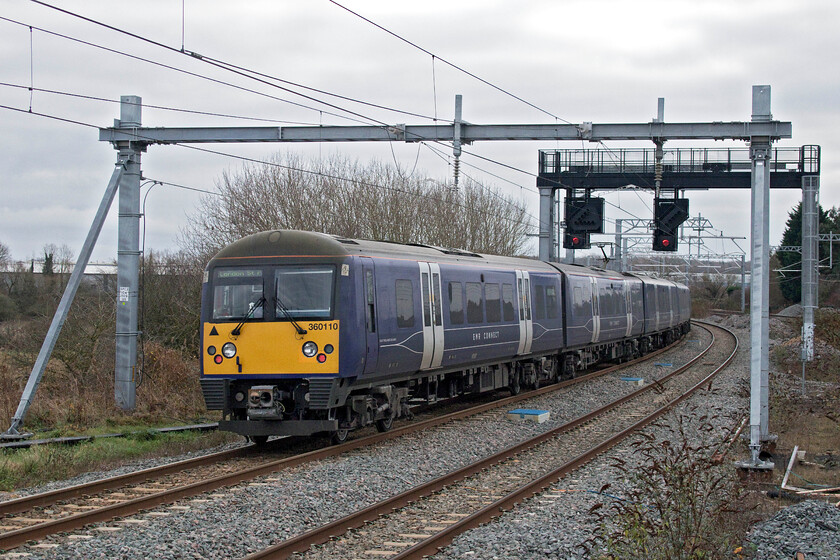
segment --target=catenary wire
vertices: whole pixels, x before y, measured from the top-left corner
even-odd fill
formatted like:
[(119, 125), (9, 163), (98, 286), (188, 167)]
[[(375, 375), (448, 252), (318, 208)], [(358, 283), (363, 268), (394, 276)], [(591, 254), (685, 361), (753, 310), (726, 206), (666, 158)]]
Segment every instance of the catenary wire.
[[(263, 76), (271, 79), (328, 95), (380, 108), (433, 120), (438, 120), (434, 117), (430, 117), (389, 108), (334, 94), (271, 76), (193, 52), (178, 49), (139, 35), (47, 3), (40, 0), (31, 0), (32, 2), (94, 24), (180, 54), (185, 54), (218, 67), (282, 90), (351, 114), (384, 126), (390, 125), (359, 113), (352, 111), (265, 81), (256, 76)], [(453, 67), (551, 116), (568, 124), (572, 123), (538, 107), (437, 56), (334, 1), (329, 1), (379, 28)], [(127, 56), (214, 81), (296, 105), (312, 110), (319, 110), (280, 98), (238, 86), (149, 60), (112, 49), (39, 28), (35, 28), (39, 30)], [(534, 177), (538, 176), (518, 168), (463, 149), (463, 153), (486, 161)], [(0, 18), (21, 25), (27, 25), (7, 18)], [(343, 118), (348, 117), (331, 113), (326, 113)], [(435, 143), (447, 145), (439, 141)], [(558, 186), (563, 186), (558, 182)]]
[[(377, 104), (323, 90), (267, 74), (218, 59), (207, 55), (203, 55), (183, 48), (179, 49), (129, 31), (39, 0), (29, 0), (34, 3), (60, 12), (87, 22), (179, 54), (185, 55), (197, 60), (240, 75), (262, 82), (260, 78), (264, 78), (310, 91), (374, 108), (430, 120), (437, 120), (433, 117)], [(360, 117), (367, 118), (362, 115), (290, 89), (274, 84), (268, 84), (293, 94)]]
[[(424, 198), (432, 200), (436, 200), (435, 196), (415, 193), (396, 187), (387, 186), (360, 180), (286, 165), (275, 162), (265, 161), (241, 155), (175, 142), (171, 145), (196, 151), (236, 159), (242, 161), (275, 167), (348, 182), (356, 184), (404, 194), (418, 198)], [(0, 109), (5, 109), (21, 113), (28, 114), (87, 127), (99, 130), (98, 126), (92, 124), (38, 112), (26, 110), (5, 105), (0, 105)], [(454, 202), (457, 207), (467, 209), (465, 204)], [(502, 217), (506, 221), (518, 222), (512, 218)], [(136, 134), (137, 138), (144, 139), (141, 134)], [(486, 215), (489, 213), (480, 211), (479, 212)], [(182, 185), (181, 188), (189, 188)], [(198, 190), (191, 187), (190, 190)]]
[(163, 68), (194, 77), (214, 83), (288, 104), (309, 110), (322, 112), (328, 115), (358, 123), (367, 124), (367, 122), (344, 115), (325, 111), (273, 95), (208, 76), (142, 57), (75, 37), (24, 23), (1, 15), (0, 20), (29, 28), (30, 27), (43, 33), (81, 44)]
[(426, 54), (471, 77), (490, 87), (527, 105), (545, 114), (569, 124), (571, 123), (536, 105), (494, 84), (437, 55), (392, 31), (333, 0), (328, 0), (333, 4), (368, 23), (417, 49)]
[[(109, 52), (144, 62), (219, 84), (279, 101), (310, 110), (317, 111), (321, 114), (325, 114), (363, 124), (368, 124), (367, 122), (344, 115), (318, 109), (252, 89), (214, 78), (134, 55), (115, 49), (42, 28), (33, 26), (35, 30)], [(5, 21), (26, 27), (30, 27), (29, 25), (0, 15), (0, 19)], [(391, 125), (364, 115), (361, 117), (384, 127), (390, 127)], [(273, 84), (268, 83), (263, 80), (258, 80), (272, 87), (280, 87)], [(440, 141), (435, 142), (446, 146), (446, 144)]]
[[(233, 72), (248, 78), (254, 79), (267, 85), (275, 87), (296, 95), (300, 95), (313, 101), (324, 104), (338, 110), (347, 112), (364, 119), (375, 120), (363, 115), (323, 101), (288, 89), (278, 85), (269, 83), (254, 76), (263, 76), (267, 78), (285, 83), (289, 83), (293, 85), (328, 95), (334, 95), (340, 98), (356, 102), (365, 103), (358, 100), (338, 95), (333, 94), (291, 82), (228, 63), (213, 58), (182, 50), (179, 50), (164, 44), (110, 25), (52, 5), (38, 0), (30, 0), (35, 3), (61, 12), (66, 14), (129, 36), (177, 53), (190, 55), (194, 58)], [(568, 123), (568, 121), (561, 119), (555, 115), (540, 108), (496, 86), (441, 58), (443, 62), (511, 96), (529, 105), (542, 111), (558, 120), (558, 119)], [(467, 154), (500, 166), (536, 177), (534, 174), (504, 163), (467, 151), (464, 152)], [(404, 39), (358, 14), (335, 2), (334, 3), (338, 6), (346, 10), (397, 37), (422, 50), (431, 56), (436, 57), (434, 54)], [(434, 118), (410, 113), (415, 116), (419, 116), (434, 120)], [(392, 110), (386, 107), (368, 104), (380, 108)], [(16, 23), (21, 23), (5, 18), (1, 18)], [(286, 100), (281, 100), (286, 102), (293, 103)], [(81, 41), (87, 44), (92, 44), (83, 41)], [(386, 125), (386, 123), (380, 123), (379, 124)], [(126, 55), (128, 53), (119, 53)], [(98, 47), (100, 45), (93, 45)], [(114, 50), (105, 48), (107, 50)]]
[[(418, 198), (424, 198), (432, 200), (437, 200), (436, 196), (415, 193), (396, 187), (381, 185), (360, 180), (286, 165), (275, 162), (265, 161), (241, 155), (184, 144), (176, 143), (172, 143), (171, 145), (216, 155), (219, 155), (232, 158), (251, 163), (253, 163), (315, 175), (320, 177), (348, 182), (364, 186), (368, 186), (411, 196)], [(466, 205), (455, 201), (454, 205), (464, 209), (469, 209)], [(502, 217), (506, 221), (510, 221), (517, 222), (514, 219)], [(487, 215), (489, 213), (480, 211), (480, 213)]]
[[(462, 162), (463, 164), (496, 178), (507, 182), (522, 189), (534, 191), (533, 190), (518, 184), (505, 178), (490, 172), (484, 169), (466, 162)], [(485, 189), (489, 193), (500, 199), (507, 204), (519, 208), (511, 201), (506, 199), (497, 193), (491, 190), (489, 190), (480, 182), (468, 176), (467, 177)], [(425, 146), (449, 165), (451, 165), (448, 159), (440, 149), (431, 146), (425, 142), (420, 143)], [(541, 222), (537, 217), (527, 211), (526, 214), (535, 220), (539, 223)]]
[[(182, 73), (238, 89), (311, 110), (316, 110), (337, 117), (358, 122), (364, 122), (346, 116), (324, 111), (298, 103), (237, 85), (151, 60), (73, 37), (34, 26), (36, 30), (93, 47), (169, 69)], [(462, 150), (463, 153), (512, 170), (534, 177), (538, 175), (521, 169), (474, 153), (467, 150)], [(390, 126), (388, 124), (366, 116), (337, 107), (339, 110), (343, 110), (359, 116), (382, 126)], [(23, 26), (30, 27), (29, 25), (12, 19), (0, 16), (0, 19)], [(282, 89), (287, 89), (253, 77), (264, 84)], [(154, 41), (137, 36), (139, 39), (158, 44)], [(440, 141), (434, 142), (449, 147), (448, 145)], [(30, 0), (37, 3), (47, 5), (37, 0)], [(124, 32), (129, 35), (136, 36), (129, 32)], [(164, 45), (160, 45), (168, 49), (173, 49)], [(558, 181), (557, 186), (563, 186)], [(87, 20), (84, 16), (77, 16)], [(66, 11), (59, 8), (55, 8), (61, 11)], [(109, 27), (107, 24), (100, 24)]]
[(313, 123), (298, 121), (289, 121), (220, 113), (216, 112), (193, 110), (189, 109), (130, 102), (57, 90), (31, 87), (23, 85), (4, 82), (0, 82), (0, 86), (22, 89), (68, 97), (104, 102), (115, 104), (140, 105), (145, 109), (153, 109), (184, 113), (225, 118), (273, 123), (289, 124), (311, 126), (318, 126), (318, 123)]
[[(27, 113), (52, 119), (98, 129), (101, 128), (91, 124), (37, 112), (30, 111), (26, 111), (16, 108), (0, 104), (0, 108), (3, 108), (19, 112)], [(518, 207), (511, 201), (507, 200), (491, 190), (487, 190), (495, 196), (506, 203), (516, 208)], [(475, 168), (481, 171), (497, 177), (499, 177), (485, 170), (469, 164), (465, 162), (465, 164)], [(198, 149), (196, 147), (178, 143), (174, 144), (183, 147)], [(174, 186), (192, 190), (201, 190), (189, 187), (171, 184)], [(540, 222), (537, 218), (526, 211), (526, 215)], [(221, 154), (230, 157), (239, 157), (235, 155), (219, 152)], [(488, 188), (476, 181), (485, 190)], [(210, 150), (204, 150), (213, 153), (216, 153)], [(297, 169), (292, 167), (287, 167), (290, 169)], [(208, 194), (220, 194), (211, 192)], [(210, 191), (201, 191), (205, 193)], [(252, 161), (259, 161), (257, 160), (249, 160)], [(382, 188), (389, 188), (382, 186)]]

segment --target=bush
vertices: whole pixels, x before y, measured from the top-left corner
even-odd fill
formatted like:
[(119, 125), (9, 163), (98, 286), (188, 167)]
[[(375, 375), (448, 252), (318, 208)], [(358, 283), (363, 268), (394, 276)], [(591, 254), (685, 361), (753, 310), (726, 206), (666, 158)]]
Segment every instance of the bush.
[(11, 298), (4, 294), (0, 294), (0, 322), (15, 318), (18, 314), (17, 306)]
[[(597, 518), (599, 527), (594, 538), (582, 545), (595, 553), (594, 557), (604, 559), (644, 558), (650, 560), (693, 560), (730, 557), (746, 530), (745, 520), (743, 531), (733, 530), (735, 520), (745, 517), (734, 506), (743, 502), (736, 492), (735, 474), (730, 464), (715, 464), (713, 456), (718, 446), (713, 417), (701, 416), (699, 428), (690, 427), (691, 418), (702, 414), (696, 410), (687, 417), (678, 416), (675, 427), (663, 427), (670, 432), (671, 438), (662, 440), (644, 432), (632, 445), (633, 455), (641, 457), (643, 466), (630, 468), (624, 459), (613, 457), (615, 476), (630, 483), (623, 499), (595, 506), (589, 511)], [(610, 485), (601, 488), (602, 494)]]

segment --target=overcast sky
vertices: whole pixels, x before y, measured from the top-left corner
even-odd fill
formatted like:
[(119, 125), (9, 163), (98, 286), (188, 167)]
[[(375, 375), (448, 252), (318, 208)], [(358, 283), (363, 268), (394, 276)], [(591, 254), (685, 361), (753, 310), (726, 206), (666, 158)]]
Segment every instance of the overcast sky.
[[(656, 115), (657, 97), (664, 97), (666, 122), (749, 121), (752, 84), (771, 84), (773, 118), (793, 123), (793, 137), (777, 146), (822, 145), (821, 204), (840, 207), (838, 148), (840, 75), (838, 71), (840, 3), (835, 0), (785, 1), (504, 1), (480, 0), (405, 2), (374, 0), (344, 0), (340, 3), (431, 52), (569, 122), (648, 122)], [(455, 94), (464, 95), (463, 119), (477, 124), (554, 123), (555, 119), (454, 69), (325, 0), (198, 1), (55, 0), (63, 8), (178, 49), (185, 49), (329, 92), (426, 116), (453, 119)], [(352, 124), (331, 114), (340, 111), (212, 67), (201, 62), (25, 0), (0, 0), (0, 15), (26, 25), (0, 20), (0, 104), (103, 127), (119, 117), (118, 103), (19, 89), (14, 84), (112, 100), (136, 94), (148, 105), (311, 124)], [(66, 244), (78, 253), (115, 163), (116, 153), (92, 128), (0, 108), (0, 239), (18, 260), (41, 255), (45, 243)], [(535, 177), (539, 148), (581, 148), (581, 143), (486, 142), (468, 149), (525, 173), (465, 155), (463, 171), (525, 201), (534, 215), (539, 214)], [(286, 149), (316, 157), (339, 152), (361, 160), (394, 161), (444, 180), (450, 173), (447, 163), (428, 148), (412, 144), (367, 143), (337, 145), (218, 145), (211, 148), (259, 160)], [(242, 161), (174, 146), (152, 146), (142, 158), (145, 177), (212, 191), (223, 171), (240, 169)], [(176, 250), (179, 231), (202, 194), (168, 186), (156, 186), (147, 197), (147, 248)], [(692, 192), (690, 214), (707, 216), (724, 236), (749, 236), (749, 191)], [(243, 126), (271, 124), (143, 107), (143, 126)], [(607, 218), (650, 217), (651, 192), (608, 194)], [(771, 192), (771, 244), (779, 243), (788, 211), (800, 200), (800, 191)], [(272, 99), (28, 28), (31, 25), (283, 99)], [(427, 125), (430, 121), (313, 94), (319, 98), (383, 122)], [(93, 257), (100, 262), (116, 259), (116, 208), (112, 210)], [(732, 252), (735, 246), (716, 240), (709, 249)], [(665, 148), (709, 145), (696, 142), (670, 142)], [(609, 143), (610, 148), (651, 146), (647, 143)], [(717, 143), (713, 146), (745, 147), (741, 142)]]

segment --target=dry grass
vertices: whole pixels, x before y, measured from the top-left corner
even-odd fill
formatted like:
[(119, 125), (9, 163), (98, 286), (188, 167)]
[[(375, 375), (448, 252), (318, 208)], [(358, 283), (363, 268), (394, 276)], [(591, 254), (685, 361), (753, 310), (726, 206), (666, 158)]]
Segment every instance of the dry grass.
[[(10, 490), (74, 476), (83, 472), (113, 468), (133, 459), (172, 455), (213, 446), (240, 438), (229, 433), (153, 435), (146, 430), (151, 427), (217, 419), (217, 415), (207, 413), (200, 390), (198, 364), (194, 357), (154, 342), (145, 342), (142, 374), (137, 392), (137, 409), (129, 413), (118, 409), (114, 403), (114, 333), (103, 334), (101, 329), (86, 331), (71, 324), (65, 326), (24, 423), (24, 429), (49, 437), (68, 435), (138, 431), (140, 436), (103, 439), (73, 447), (57, 446), (42, 446), (20, 451), (0, 451), (0, 490)], [(0, 422), (7, 423), (16, 410), (43, 337), (44, 320), (5, 321), (0, 328)]]
[(800, 359), (801, 321), (778, 322), (772, 336), (781, 343), (775, 346), (771, 354), (774, 373), (770, 380), (770, 432), (778, 435), (775, 457), (776, 467), (773, 482), (780, 486), (792, 449), (796, 446), (805, 451), (805, 464), (795, 464), (789, 485), (812, 489), (822, 486), (840, 487), (840, 373), (840, 313), (832, 309), (819, 309), (815, 317), (815, 360), (806, 365), (806, 393), (803, 397), (801, 386), (802, 366)]
[[(137, 423), (149, 425), (193, 421), (207, 416), (198, 381), (199, 375), (197, 362), (176, 350), (165, 348), (155, 343), (145, 343), (144, 374), (137, 392), (137, 409), (129, 413), (120, 410), (114, 405), (113, 339), (102, 338), (86, 373), (75, 373), (62, 361), (56, 358), (51, 359), (25, 422), (27, 429), (51, 430), (66, 433), (82, 432), (98, 427)], [(10, 419), (16, 410), (35, 356), (0, 350), (0, 420)]]

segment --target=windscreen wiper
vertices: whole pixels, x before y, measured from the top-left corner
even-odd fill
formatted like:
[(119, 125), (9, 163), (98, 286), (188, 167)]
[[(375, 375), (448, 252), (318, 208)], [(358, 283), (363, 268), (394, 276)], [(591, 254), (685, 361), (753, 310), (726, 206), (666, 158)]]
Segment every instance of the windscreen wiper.
[(266, 302), (266, 298), (262, 296), (255, 302), (253, 302), (252, 306), (246, 315), (238, 325), (231, 331), (231, 335), (238, 336), (241, 332), (241, 330), (247, 320), (252, 317), (258, 308), (262, 306)]
[(278, 283), (275, 279), (275, 288), (274, 292), (275, 304), (275, 311), (280, 310), (283, 315), (291, 322), (299, 335), (304, 335), (308, 332), (301, 327), (295, 319), (291, 315), (289, 311), (282, 302), (277, 294), (278, 290)]

